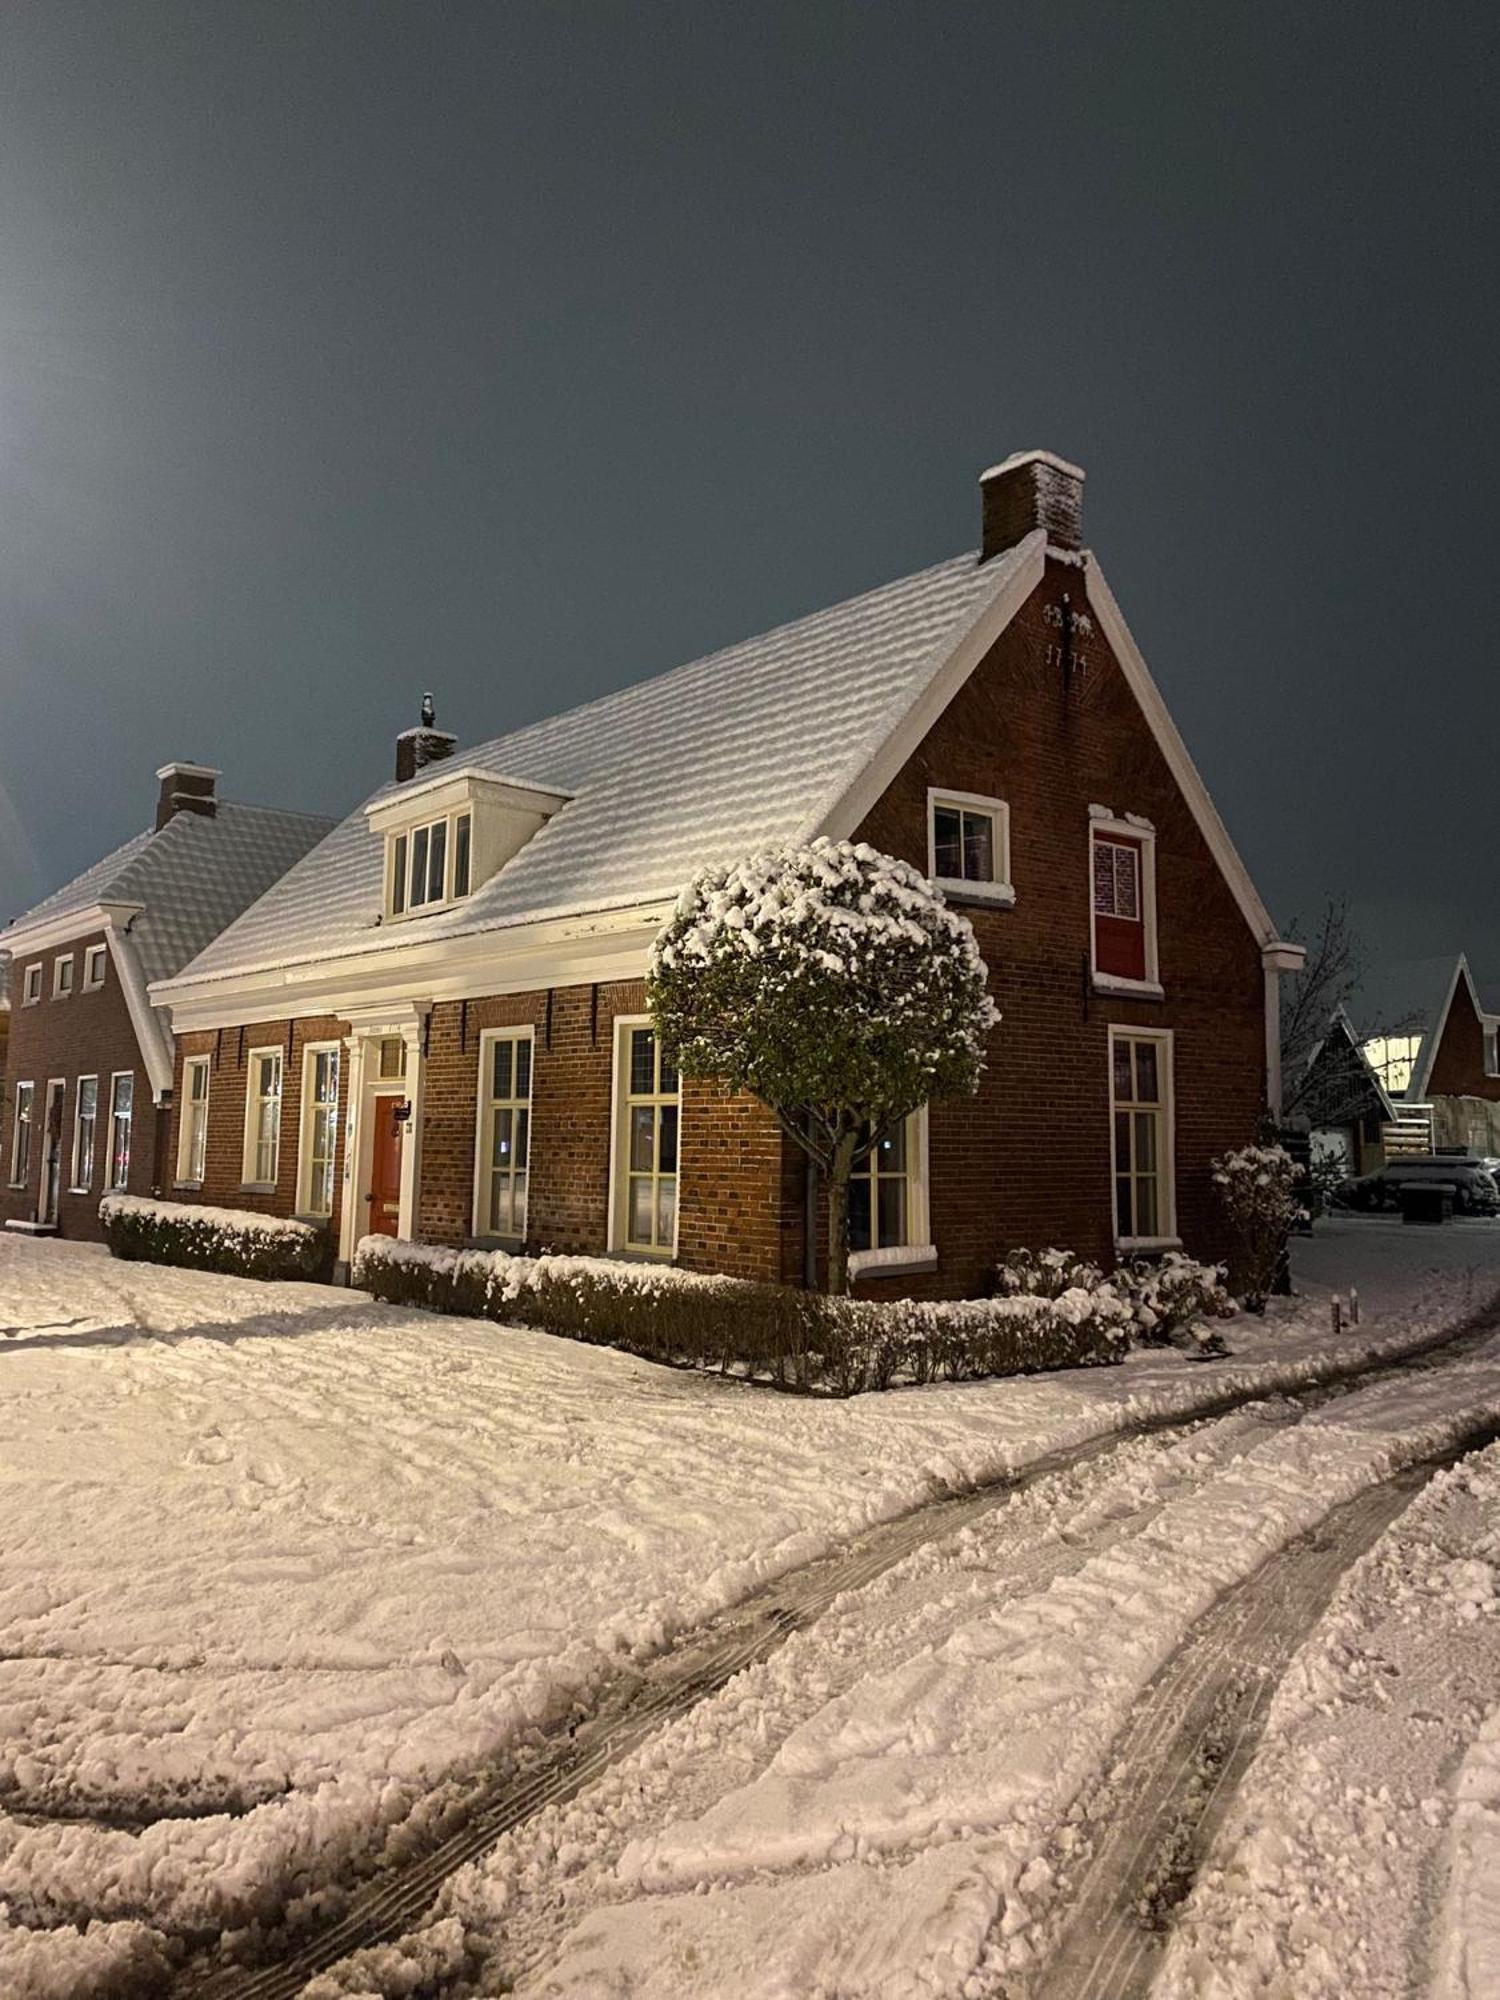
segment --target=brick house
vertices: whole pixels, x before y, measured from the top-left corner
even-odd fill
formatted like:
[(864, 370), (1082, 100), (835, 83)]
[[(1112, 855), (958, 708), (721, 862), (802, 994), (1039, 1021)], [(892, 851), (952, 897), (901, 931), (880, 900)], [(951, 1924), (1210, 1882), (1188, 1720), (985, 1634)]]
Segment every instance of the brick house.
[(8, 970), (11, 1005), (0, 1145), (0, 1217), (8, 1229), (97, 1239), (99, 1196), (109, 1190), (146, 1194), (161, 1190), (174, 1062), (168, 1015), (148, 999), (149, 983), (176, 972), (330, 830), (328, 819), (217, 800), (216, 770), (175, 762), (161, 768), (154, 824), (0, 931), (0, 960)]
[(761, 1105), (672, 1073), (643, 1018), (646, 952), (683, 882), (701, 865), (821, 832), (862, 839), (920, 865), (974, 921), (1001, 1013), (978, 1097), (921, 1111), (861, 1169), (852, 1206), (853, 1269), (860, 1287), (955, 1295), (980, 1291), (1005, 1247), (1061, 1241), (1106, 1260), (1137, 1246), (1217, 1247), (1208, 1160), (1249, 1137), (1278, 1090), (1277, 978), (1301, 953), (1280, 940), (1199, 778), (1080, 530), (1083, 473), (1046, 453), (1021, 453), (982, 477), (982, 548), (584, 707), (463, 751), (431, 721), (398, 739), (395, 776), (186, 969), (152, 989), (176, 1026), (175, 1182), (185, 1197), (326, 1220), (345, 1266), (363, 1233), (651, 1258), (800, 1284), (817, 1274), (806, 1166)]
[(1437, 1146), (1464, 1147), (1477, 1154), (1500, 1154), (1500, 1008), (1486, 1008), (1465, 953), (1381, 966), (1362, 983), (1359, 1002), (1366, 1025), (1364, 1051), (1388, 1093), (1394, 1109), (1393, 1125)]

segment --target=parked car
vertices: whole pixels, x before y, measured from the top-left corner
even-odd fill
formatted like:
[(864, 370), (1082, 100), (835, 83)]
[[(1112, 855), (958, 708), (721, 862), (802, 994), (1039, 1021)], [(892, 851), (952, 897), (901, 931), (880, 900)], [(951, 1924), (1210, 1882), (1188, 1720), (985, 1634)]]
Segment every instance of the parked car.
[(1366, 1212), (1399, 1208), (1401, 1185), (1416, 1182), (1450, 1183), (1454, 1189), (1454, 1208), (1457, 1213), (1492, 1215), (1500, 1213), (1500, 1184), (1481, 1162), (1467, 1157), (1419, 1156), (1392, 1161), (1371, 1174), (1346, 1182), (1338, 1197), (1341, 1204)]

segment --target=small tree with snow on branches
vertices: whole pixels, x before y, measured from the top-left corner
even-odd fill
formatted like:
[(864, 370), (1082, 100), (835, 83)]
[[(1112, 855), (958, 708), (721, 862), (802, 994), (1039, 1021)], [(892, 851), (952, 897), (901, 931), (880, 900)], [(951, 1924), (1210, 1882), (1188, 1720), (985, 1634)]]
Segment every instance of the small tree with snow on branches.
[(998, 1020), (972, 928), (914, 867), (867, 846), (822, 838), (707, 870), (687, 886), (652, 949), (647, 997), (661, 1045), (685, 1075), (715, 1079), (760, 1098), (827, 1179), (828, 1291), (847, 1291), (849, 1182), (856, 1162), (925, 1102), (975, 1092), (983, 1063), (983, 1037)]
[(1233, 1286), (1246, 1310), (1261, 1314), (1275, 1286), (1278, 1269), (1297, 1210), (1296, 1187), (1298, 1169), (1290, 1154), (1279, 1145), (1253, 1145), (1231, 1151), (1211, 1163), (1214, 1187), (1235, 1238), (1236, 1251), (1230, 1266)]

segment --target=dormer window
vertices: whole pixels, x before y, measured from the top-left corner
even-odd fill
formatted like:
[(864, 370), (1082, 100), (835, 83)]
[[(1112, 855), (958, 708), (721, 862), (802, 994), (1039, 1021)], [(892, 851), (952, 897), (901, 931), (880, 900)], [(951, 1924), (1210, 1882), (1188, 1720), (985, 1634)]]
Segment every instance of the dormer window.
[(365, 813), (371, 832), (383, 837), (385, 850), (383, 916), (386, 921), (408, 921), (447, 909), (469, 897), (503, 868), (568, 800), (567, 795), (470, 767), (455, 770), (446, 765), (429, 777), (410, 780), (372, 801)]
[(388, 836), (388, 915), (396, 916), (429, 910), (467, 897), (471, 887), (472, 813), (468, 811), (442, 816)]

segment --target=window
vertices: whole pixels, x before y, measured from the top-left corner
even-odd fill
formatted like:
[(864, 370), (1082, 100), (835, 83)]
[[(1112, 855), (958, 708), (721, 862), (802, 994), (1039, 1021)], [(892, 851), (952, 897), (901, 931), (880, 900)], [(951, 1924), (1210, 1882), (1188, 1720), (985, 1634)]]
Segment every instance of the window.
[(96, 1076), (79, 1077), (75, 1107), (75, 1126), (73, 1140), (71, 1190), (77, 1192), (91, 1191), (93, 1180), (98, 1103), (98, 1080)]
[(245, 1184), (273, 1187), (278, 1177), (283, 1055), (280, 1047), (253, 1049), (249, 1052), (247, 1066), (246, 1127), (243, 1170)]
[(183, 1070), (182, 1103), (179, 1124), (177, 1178), (180, 1183), (201, 1186), (205, 1178), (207, 1121), (209, 1094), (210, 1059), (207, 1055), (186, 1059)]
[(643, 1254), (669, 1257), (675, 1251), (680, 1103), (680, 1086), (676, 1068), (664, 1058), (651, 1027), (627, 1022), (617, 1025), (616, 1203), (614, 1236), (616, 1247)]
[(323, 1217), (332, 1215), (337, 1141), (340, 1052), (337, 1044), (306, 1046), (303, 1059), (301, 1138), (299, 1152), (300, 1176), (298, 1207), (302, 1214)]
[(471, 869), (472, 815), (468, 811), (444, 816), (388, 837), (388, 913), (393, 916), (412, 914), (466, 897), (470, 893)]
[(524, 1240), (529, 1154), (529, 1109), (533, 1042), (529, 1032), (485, 1033), (481, 1040), (479, 1121), (474, 1234)]
[(954, 896), (1008, 903), (1015, 899), (1010, 883), (1009, 808), (1005, 801), (961, 792), (928, 791), (929, 820), (929, 874), (936, 884)]
[(53, 999), (67, 997), (72, 993), (74, 982), (74, 955), (70, 953), (54, 959)]
[(24, 1187), (29, 1179), (32, 1128), (34, 1113), (34, 1082), (24, 1081), (15, 1085), (15, 1105), (10, 1177), (11, 1186)]
[(107, 947), (103, 944), (88, 946), (84, 953), (82, 990), (91, 991), (101, 988), (105, 982)]
[(384, 1037), (379, 1043), (378, 1060), (378, 1075), (381, 1080), (397, 1080), (403, 1078), (406, 1072), (406, 1045), (403, 1037)]
[(1486, 1026), (1484, 1030), (1484, 1069), (1487, 1076), (1494, 1077), (1500, 1074), (1500, 1024)]
[(1117, 984), (1159, 992), (1156, 957), (1154, 890), (1154, 834), (1143, 824), (1096, 820), (1092, 828), (1090, 853), (1093, 959), (1095, 982), (1106, 986)]
[(30, 1006), (38, 1004), (41, 998), (43, 967), (39, 961), (26, 966), (23, 977), (23, 988), (22, 999), (23, 1005)]
[(128, 1187), (133, 1109), (133, 1074), (116, 1072), (111, 1080), (109, 1175), (108, 1184), (110, 1191), (123, 1191)]
[(849, 1249), (858, 1252), (902, 1246), (911, 1242), (909, 1191), (912, 1148), (908, 1144), (908, 1121), (904, 1121), (872, 1148), (868, 1148), (868, 1127), (861, 1136), (862, 1154), (855, 1166), (849, 1186)]
[(1110, 1029), (1112, 1137), (1116, 1240), (1122, 1244), (1150, 1244), (1176, 1240), (1171, 1103), (1172, 1044), (1170, 1034)]

